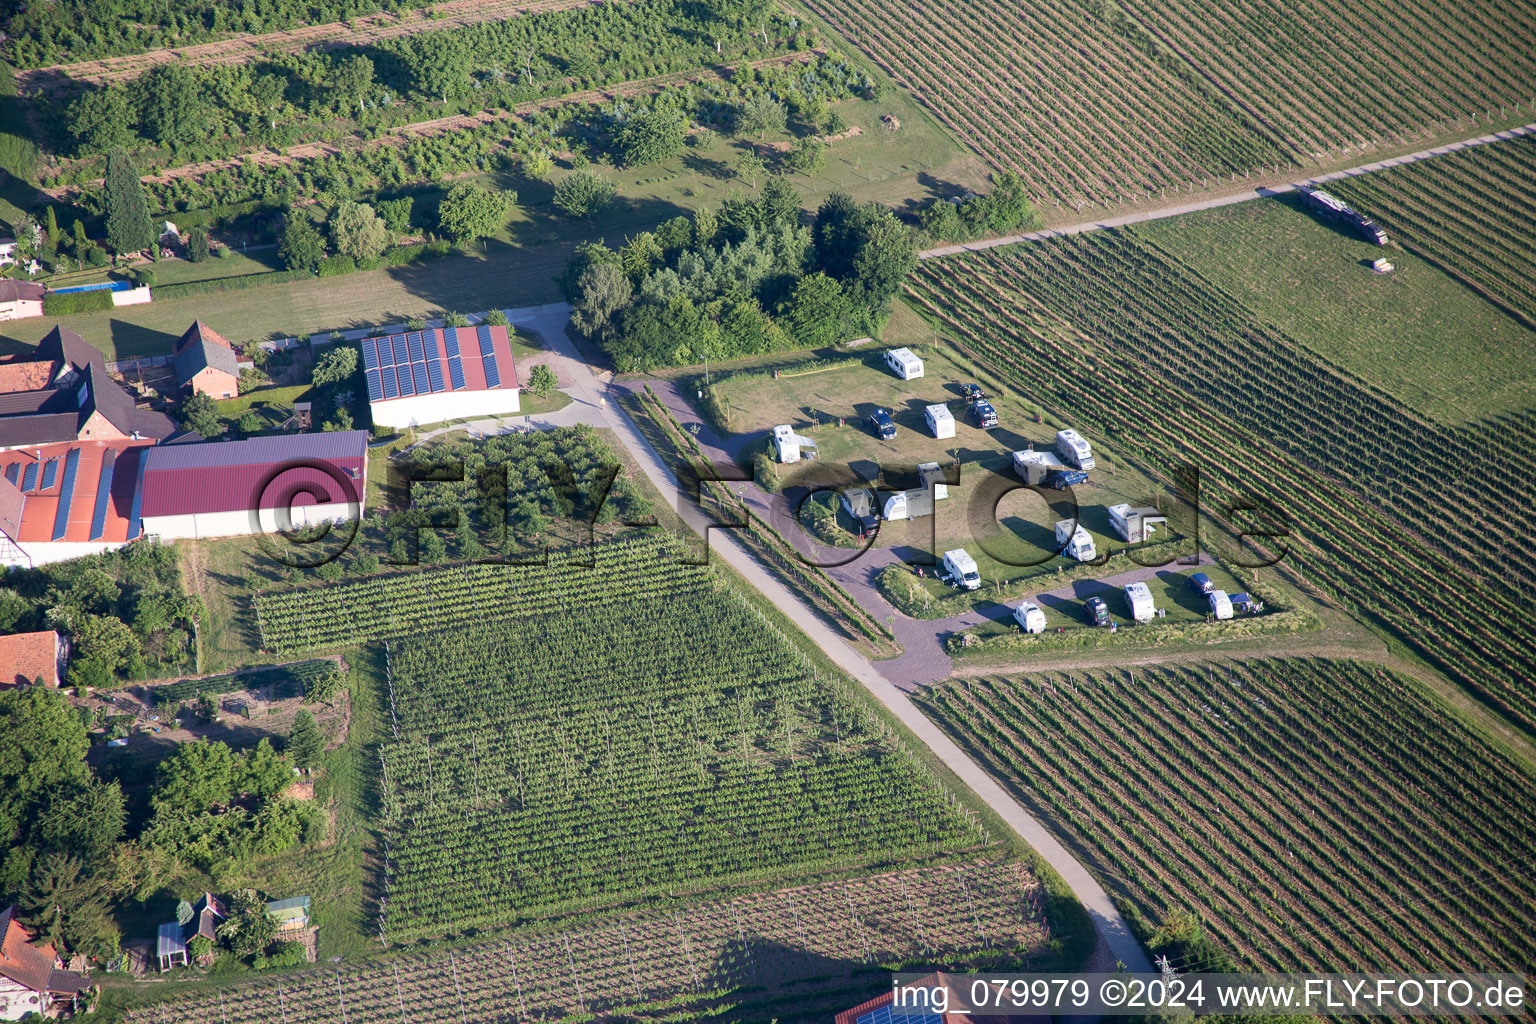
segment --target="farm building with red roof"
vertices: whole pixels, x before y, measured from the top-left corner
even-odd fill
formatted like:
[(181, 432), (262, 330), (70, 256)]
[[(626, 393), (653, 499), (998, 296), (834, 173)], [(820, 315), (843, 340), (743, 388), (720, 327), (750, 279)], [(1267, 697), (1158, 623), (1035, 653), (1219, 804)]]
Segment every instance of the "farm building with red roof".
[(140, 511), (143, 535), (163, 540), (233, 536), (290, 529), (294, 526), (361, 518), (367, 481), (367, 431), (347, 431), (265, 437), (222, 443), (185, 443), (156, 447), (146, 455), (141, 485)]
[(242, 359), (228, 340), (197, 320), (184, 333), (173, 348), (173, 362), (179, 386), (189, 387), (194, 394), (205, 394), (215, 399), (228, 399), (237, 396), (240, 370), (253, 365), (250, 360)]
[(506, 326), (481, 325), (469, 328), (448, 327), (421, 331), (406, 331), (362, 340), (363, 363), (373, 421), (376, 426), (407, 427), (473, 417), (515, 414), (519, 409), (519, 387)]
[(141, 535), (136, 513), (140, 473), (145, 455), (155, 443), (152, 439), (102, 441), (81, 441), (0, 452), (0, 566), (33, 567), (114, 549)]

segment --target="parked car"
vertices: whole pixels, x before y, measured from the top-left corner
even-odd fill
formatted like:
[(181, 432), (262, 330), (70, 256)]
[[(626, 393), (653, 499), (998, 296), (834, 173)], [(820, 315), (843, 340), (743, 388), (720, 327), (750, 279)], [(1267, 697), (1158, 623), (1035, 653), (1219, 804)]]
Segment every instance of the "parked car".
[(1108, 626), (1111, 622), (1110, 614), (1105, 602), (1100, 597), (1092, 597), (1085, 602), (1084, 611), (1086, 621), (1092, 626)]
[(896, 436), (896, 427), (888, 410), (877, 408), (869, 417), (872, 429), (881, 440), (894, 440)]
[(1189, 586), (1196, 593), (1203, 596), (1208, 595), (1216, 589), (1212, 580), (1206, 573), (1195, 573), (1189, 577)]

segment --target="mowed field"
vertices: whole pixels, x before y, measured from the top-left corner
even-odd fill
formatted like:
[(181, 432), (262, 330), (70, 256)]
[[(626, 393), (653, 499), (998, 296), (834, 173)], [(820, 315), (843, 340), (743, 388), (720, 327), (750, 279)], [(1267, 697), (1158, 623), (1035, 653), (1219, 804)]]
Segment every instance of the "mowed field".
[(1438, 0), (1407, 9), (1382, 1), (1288, 6), (1275, 0), (1169, 5), (1143, 0), (1120, 5), (1082, 0), (1039, 6), (1016, 0), (963, 0), (945, 4), (802, 1), (911, 91), (961, 139), (987, 160), (1022, 173), (1036, 199), (1070, 206), (1118, 204), (1291, 164), (1306, 166), (1355, 154), (1403, 148), (1410, 140), (1432, 137), (1475, 114), (1479, 125), (1529, 120), (1536, 97), (1536, 20), (1523, 0), (1491, 0), (1470, 19), (1462, 3)]
[(1536, 444), (1518, 416), (1500, 426), (1439, 427), (1371, 385), (1336, 368), (1175, 255), (1126, 231), (1109, 231), (925, 262), (908, 287), (913, 302), (947, 336), (1040, 402), (1148, 468), (1170, 477), (1181, 464), (1199, 465), (1205, 506), (1216, 513), (1257, 502), (1269, 512), (1235, 514), (1253, 527), (1279, 522), (1291, 533), (1283, 545), (1270, 544), (1293, 568), (1396, 636), (1526, 729), (1536, 731), (1536, 632), (1525, 595), (1536, 580), (1536, 560), (1528, 552), (1525, 520), (1509, 511), (1532, 505)]
[[(921, 698), (929, 714), (1046, 822), (1150, 928), (1181, 911), (1198, 915), (1219, 948), (1248, 970), (1532, 970), (1536, 949), (1528, 923), (1536, 913), (1536, 883), (1527, 867), (1536, 837), (1536, 779), (1427, 700), (1415, 684), (1376, 666), (1328, 660), (1269, 660), (1192, 666), (1140, 667), (950, 681)], [(1181, 972), (1213, 969), (1202, 963), (1174, 963)]]

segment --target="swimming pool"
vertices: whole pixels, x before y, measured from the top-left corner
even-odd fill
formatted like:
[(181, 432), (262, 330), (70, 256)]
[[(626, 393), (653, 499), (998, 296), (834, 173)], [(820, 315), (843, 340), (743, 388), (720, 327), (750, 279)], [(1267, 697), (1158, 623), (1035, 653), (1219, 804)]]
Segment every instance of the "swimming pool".
[(115, 291), (131, 290), (132, 286), (128, 281), (112, 281), (107, 282), (51, 289), (53, 294), (106, 290)]

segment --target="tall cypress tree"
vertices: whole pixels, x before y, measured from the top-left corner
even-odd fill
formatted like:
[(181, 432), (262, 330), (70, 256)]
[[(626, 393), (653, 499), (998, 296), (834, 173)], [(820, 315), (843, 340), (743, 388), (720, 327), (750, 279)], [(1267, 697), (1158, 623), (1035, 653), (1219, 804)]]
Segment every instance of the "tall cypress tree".
[(108, 158), (104, 184), (107, 218), (107, 242), (119, 254), (134, 252), (148, 248), (154, 239), (153, 228), (147, 203), (137, 169), (129, 155), (122, 148), (113, 148)]

